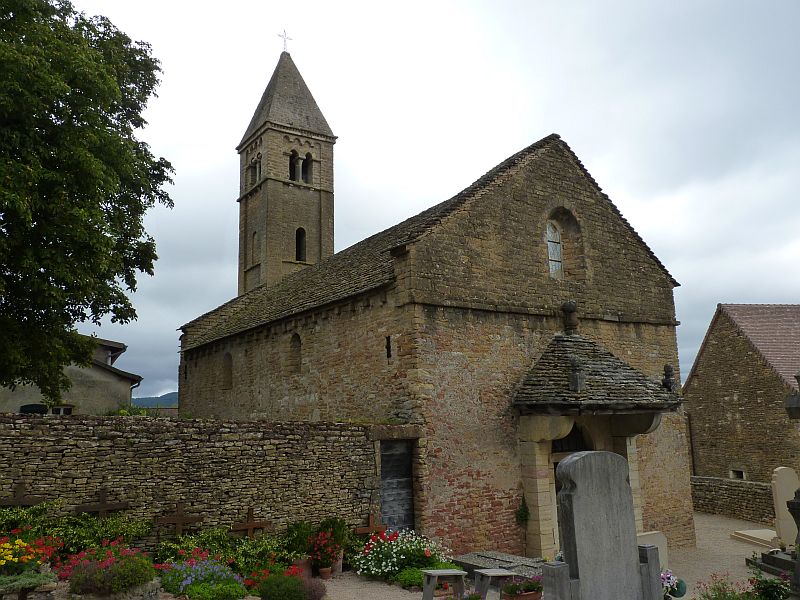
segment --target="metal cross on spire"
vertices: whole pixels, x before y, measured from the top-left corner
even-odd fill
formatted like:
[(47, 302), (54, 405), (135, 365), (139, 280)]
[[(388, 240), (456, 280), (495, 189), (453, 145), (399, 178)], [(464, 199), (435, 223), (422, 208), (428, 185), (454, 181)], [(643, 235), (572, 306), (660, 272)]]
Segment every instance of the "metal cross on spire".
[(284, 29), (283, 33), (281, 34), (276, 34), (284, 40), (284, 52), (287, 52), (287, 42), (293, 39), (289, 37)]

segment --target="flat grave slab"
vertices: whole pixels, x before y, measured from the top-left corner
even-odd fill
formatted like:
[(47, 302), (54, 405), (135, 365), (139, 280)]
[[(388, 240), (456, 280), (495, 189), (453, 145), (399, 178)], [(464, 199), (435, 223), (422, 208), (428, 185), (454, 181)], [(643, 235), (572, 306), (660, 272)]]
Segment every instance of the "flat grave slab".
[(776, 539), (776, 531), (769, 529), (753, 529), (751, 530), (738, 530), (730, 534), (731, 539), (742, 541), (768, 548), (774, 548), (777, 544)]
[(541, 567), (544, 563), (544, 559), (526, 557), (495, 551), (479, 551), (454, 557), (453, 562), (459, 565), (472, 576), (475, 569), (506, 569), (528, 578), (542, 574)]

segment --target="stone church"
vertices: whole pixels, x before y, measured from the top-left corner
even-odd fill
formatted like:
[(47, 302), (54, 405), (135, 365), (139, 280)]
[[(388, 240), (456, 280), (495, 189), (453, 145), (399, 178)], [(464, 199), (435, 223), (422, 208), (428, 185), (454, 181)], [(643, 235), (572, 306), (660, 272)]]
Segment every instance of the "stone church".
[[(284, 52), (237, 149), (240, 155), (238, 296), (181, 327), (180, 410), (194, 417), (246, 419), (341, 421), (376, 424), (381, 480), (380, 515), (388, 525), (409, 526), (444, 540), (455, 552), (489, 548), (551, 558), (558, 547), (554, 466), (570, 452), (586, 449), (611, 450), (628, 458), (639, 532), (661, 530), (675, 546), (694, 545), (686, 427), (671, 365), (678, 365), (673, 289), (678, 283), (604, 193), (567, 144), (556, 135), (547, 136), (502, 162), (454, 197), (342, 251), (333, 253), (333, 149), (336, 139), (289, 54)], [(530, 515), (519, 522), (524, 502)]]

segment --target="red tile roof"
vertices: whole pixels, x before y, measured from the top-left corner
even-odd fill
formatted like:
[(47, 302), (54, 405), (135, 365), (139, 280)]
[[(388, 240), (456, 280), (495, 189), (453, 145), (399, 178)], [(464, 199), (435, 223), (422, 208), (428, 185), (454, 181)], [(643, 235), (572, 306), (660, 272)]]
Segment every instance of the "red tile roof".
[(794, 389), (798, 389), (798, 383), (794, 376), (800, 371), (800, 305), (776, 304), (720, 304), (719, 308), (735, 323), (778, 374)]

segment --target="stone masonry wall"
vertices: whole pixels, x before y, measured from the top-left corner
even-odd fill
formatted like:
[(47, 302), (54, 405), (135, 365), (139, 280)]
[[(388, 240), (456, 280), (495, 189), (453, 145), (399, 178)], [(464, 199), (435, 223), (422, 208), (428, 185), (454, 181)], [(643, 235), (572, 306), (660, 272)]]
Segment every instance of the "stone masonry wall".
[[(183, 353), (179, 386), (181, 412), (194, 417), (213, 417), (238, 419), (265, 418), (278, 420), (333, 421), (351, 421), (363, 423), (408, 422), (406, 382), (410, 342), (401, 320), (405, 310), (395, 308), (391, 291), (354, 299), (349, 303), (285, 321)], [(295, 373), (289, 360), (291, 338), (295, 333), (299, 335), (302, 345), (300, 370)], [(223, 358), (227, 352), (232, 356), (232, 386), (225, 390), (222, 374)], [(387, 353), (387, 337), (390, 349)]]
[[(510, 517), (520, 500), (521, 488), (510, 397), (512, 392), (554, 333), (562, 331), (561, 306), (568, 299), (577, 299), (581, 334), (593, 340), (658, 382), (666, 362), (678, 368), (672, 281), (605, 199), (600, 196), (568, 154), (552, 146), (519, 172), (501, 179), (461, 209), (446, 217), (433, 231), (410, 246), (408, 254), (397, 259), (399, 297), (424, 306), (415, 313), (415, 326), (420, 333), (412, 352), (427, 432), (431, 480), (426, 519), (442, 530), (453, 531), (454, 544), (500, 531), (493, 539), (512, 552), (523, 542)], [(691, 506), (689, 452), (683, 416), (672, 415), (653, 434), (637, 438), (645, 529), (661, 529), (675, 546), (695, 545)], [(563, 238), (575, 237), (572, 250), (564, 258), (578, 264), (565, 266), (566, 276), (559, 279), (549, 275), (545, 232), (546, 222), (567, 211), (576, 219), (572, 232), (562, 230)], [(466, 529), (450, 508), (475, 493), (493, 508), (492, 512), (472, 517), (474, 525)]]
[(712, 324), (703, 348), (697, 359), (691, 378), (687, 383), (684, 393), (691, 431), (694, 471), (694, 475), (706, 477), (729, 478), (732, 470), (742, 470), (746, 480), (769, 483), (774, 469), (781, 466), (800, 469), (800, 434), (795, 423), (789, 420), (784, 408), (784, 402), (791, 389), (765, 361), (727, 315), (721, 312)]
[[(430, 374), (427, 397), (421, 405), (425, 415), (427, 446), (424, 462), (429, 484), (420, 499), (420, 526), (437, 537), (446, 539), (456, 551), (491, 548), (516, 553), (523, 552), (523, 529), (516, 524), (514, 514), (522, 498), (520, 459), (518, 455), (515, 411), (510, 406), (511, 393), (554, 334), (562, 330), (561, 319), (534, 316), (426, 307), (418, 318), (425, 325), (416, 344), (419, 372)], [(692, 546), (695, 542), (691, 503), (689, 458), (683, 417), (667, 415), (655, 433), (637, 437), (645, 530), (661, 529), (673, 546)], [(581, 334), (597, 341), (654, 379), (660, 377), (664, 362), (677, 363), (673, 327), (638, 326), (582, 320)], [(656, 444), (647, 439), (657, 435)]]
[(726, 479), (722, 478), (693, 476), (691, 480), (694, 509), (700, 512), (722, 515), (773, 526), (775, 518), (771, 485), (752, 481)]
[[(0, 497), (10, 496), (13, 484), (25, 481), (28, 493), (49, 500), (64, 498), (67, 510), (78, 504), (96, 501), (98, 489), (107, 487), (110, 501), (129, 501), (129, 515), (146, 519), (174, 514), (176, 502), (185, 501), (187, 514), (204, 517), (203, 527), (244, 521), (249, 507), (253, 508), (256, 519), (272, 521), (278, 528), (298, 519), (317, 521), (328, 516), (340, 516), (353, 526), (365, 523), (370, 510), (370, 496), (378, 484), (375, 444), (367, 427), (349, 424), (250, 422), (156, 419), (136, 417), (70, 417), (0, 414), (0, 452), (5, 466), (0, 471)], [(172, 529), (160, 532), (171, 536)]]
[[(425, 303), (495, 310), (510, 310), (560, 316), (560, 306), (565, 300), (576, 299), (580, 316), (634, 323), (674, 324), (675, 314), (671, 280), (608, 202), (600, 196), (575, 163), (560, 148), (550, 147), (524, 169), (498, 181), (478, 198), (448, 217), (431, 233), (413, 245), (411, 263), (406, 284), (414, 300)], [(564, 229), (562, 238), (575, 237), (582, 247), (565, 256), (567, 276), (556, 279), (549, 274), (545, 229), (548, 219), (569, 210), (577, 222), (575, 236)], [(570, 258), (579, 263), (574, 269), (569, 263)]]

